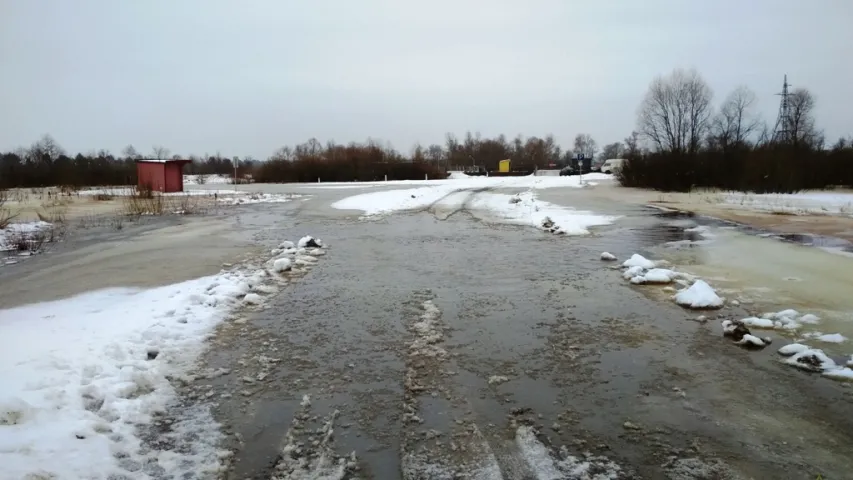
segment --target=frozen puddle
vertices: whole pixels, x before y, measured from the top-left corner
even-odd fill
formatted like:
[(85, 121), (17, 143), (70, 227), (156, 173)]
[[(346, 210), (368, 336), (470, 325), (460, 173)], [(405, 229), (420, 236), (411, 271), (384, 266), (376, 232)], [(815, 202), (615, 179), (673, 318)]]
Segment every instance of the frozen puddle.
[[(243, 268), (177, 284), (150, 289), (110, 288), (52, 302), (29, 305), (0, 311), (0, 457), (4, 478), (98, 478), (211, 476), (218, 472), (230, 452), (219, 450), (220, 430), (205, 404), (183, 405), (171, 381), (189, 378), (209, 336), (220, 322), (230, 318), (233, 310), (262, 308), (268, 296), (278, 291), (291, 273), (247, 265)], [(278, 258), (306, 256), (309, 249), (321, 254), (322, 243), (307, 236), (295, 247), (277, 252)], [(311, 267), (307, 264), (295, 270), (297, 274)]]

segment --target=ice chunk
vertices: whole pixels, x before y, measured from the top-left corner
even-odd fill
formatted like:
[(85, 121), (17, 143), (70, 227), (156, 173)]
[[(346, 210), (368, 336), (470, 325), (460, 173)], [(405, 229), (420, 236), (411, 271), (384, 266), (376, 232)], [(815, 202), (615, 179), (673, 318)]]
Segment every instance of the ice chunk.
[(740, 341), (735, 342), (740, 345), (746, 346), (763, 347), (767, 345), (764, 340), (757, 337), (751, 334), (745, 334)]
[(778, 350), (778, 353), (785, 356), (789, 356), (809, 350), (811, 348), (806, 345), (798, 343), (794, 343), (792, 344), (786, 345), (782, 347)]
[(291, 241), (284, 241), (277, 247), (280, 249), (284, 250), (291, 249), (295, 247), (294, 243)]
[(828, 343), (840, 343), (844, 342), (848, 339), (841, 334), (835, 333), (837, 334), (827, 334), (821, 335), (816, 337), (817, 340)]
[(799, 368), (819, 371), (837, 368), (837, 364), (822, 351), (823, 350), (807, 348), (796, 353), (784, 362), (788, 364)]
[(623, 274), (623, 278), (629, 280), (633, 278), (638, 276), (642, 276), (645, 272), (645, 268), (640, 266), (634, 266), (628, 268)]
[(749, 327), (770, 329), (774, 329), (774, 320), (755, 317), (743, 318), (742, 322)]
[(292, 268), (292, 263), (290, 259), (286, 258), (278, 258), (273, 263), (273, 270), (279, 273), (287, 271)]
[(818, 324), (821, 318), (813, 314), (805, 314), (797, 319), (799, 323), (813, 324)]
[(305, 236), (300, 239), (297, 244), (298, 248), (322, 248), (323, 246), (322, 241), (311, 236)]
[(853, 369), (845, 367), (840, 368), (832, 369), (824, 371), (823, 374), (828, 377), (845, 380), (853, 380)]
[(650, 269), (656, 266), (655, 262), (649, 260), (642, 256), (638, 254), (633, 254), (630, 258), (623, 263), (623, 267), (641, 267), (645, 269)]
[(723, 306), (723, 301), (710, 286), (704, 280), (696, 280), (696, 282), (690, 287), (680, 291), (674, 296), (676, 303), (682, 306), (690, 308), (719, 308)]
[(653, 268), (643, 275), (644, 283), (658, 283), (660, 284), (671, 283), (677, 276), (676, 272), (667, 269), (657, 268)]
[(243, 302), (250, 305), (258, 305), (263, 302), (263, 297), (257, 294), (253, 293), (249, 293), (243, 298)]
[(618, 260), (616, 256), (608, 252), (602, 252), (600, 258), (601, 260), (608, 261), (613, 261)]

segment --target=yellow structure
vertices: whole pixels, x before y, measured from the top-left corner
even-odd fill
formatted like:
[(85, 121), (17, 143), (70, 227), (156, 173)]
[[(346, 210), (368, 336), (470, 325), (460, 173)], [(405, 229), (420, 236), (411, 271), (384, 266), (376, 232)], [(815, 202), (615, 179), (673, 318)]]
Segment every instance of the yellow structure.
[(501, 173), (508, 173), (510, 170), (510, 161), (511, 160), (508, 159), (504, 160), (500, 160), (499, 163), (499, 170), (497, 170)]

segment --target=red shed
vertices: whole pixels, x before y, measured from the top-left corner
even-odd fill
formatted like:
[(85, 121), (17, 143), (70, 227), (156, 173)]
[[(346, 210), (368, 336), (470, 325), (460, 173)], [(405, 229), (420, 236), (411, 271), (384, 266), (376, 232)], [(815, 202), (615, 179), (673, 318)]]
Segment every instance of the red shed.
[(166, 193), (183, 191), (183, 176), (182, 169), (184, 165), (191, 162), (191, 160), (171, 160), (141, 159), (137, 161), (138, 188), (150, 187), (154, 191)]

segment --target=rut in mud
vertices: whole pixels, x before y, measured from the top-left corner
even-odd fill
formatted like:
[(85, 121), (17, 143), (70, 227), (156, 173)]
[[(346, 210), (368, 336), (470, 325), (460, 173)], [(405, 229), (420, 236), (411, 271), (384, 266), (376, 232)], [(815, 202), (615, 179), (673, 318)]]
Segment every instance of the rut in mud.
[[(284, 231), (297, 226), (326, 240), (332, 247), (305, 278), (295, 280), (265, 309), (221, 330), (205, 362), (210, 377), (197, 380), (196, 388), (213, 391), (216, 418), (223, 424), (232, 455), (225, 479), (307, 478), (322, 471), (330, 478), (422, 479), (461, 478), (673, 478), (802, 478), (820, 471), (827, 478), (852, 467), (849, 460), (833, 454), (840, 445), (852, 445), (851, 402), (841, 386), (823, 381), (816, 389), (811, 378), (770, 362), (761, 362), (721, 341), (710, 327), (690, 320), (695, 316), (669, 303), (660, 303), (630, 286), (597, 258), (604, 249), (622, 257), (674, 238), (675, 233), (659, 229), (660, 220), (642, 209), (624, 210), (633, 217), (586, 237), (557, 237), (529, 228), (483, 224), (462, 213), (448, 216), (423, 212), (366, 221), (346, 219), (330, 222), (311, 216), (291, 217), (285, 209), (262, 218)], [(281, 461), (294, 448), (301, 449), (298, 464)], [(804, 440), (792, 443), (787, 425), (796, 425)], [(744, 312), (725, 310), (721, 318), (735, 318)], [(759, 390), (742, 389), (744, 385), (762, 385)]]

